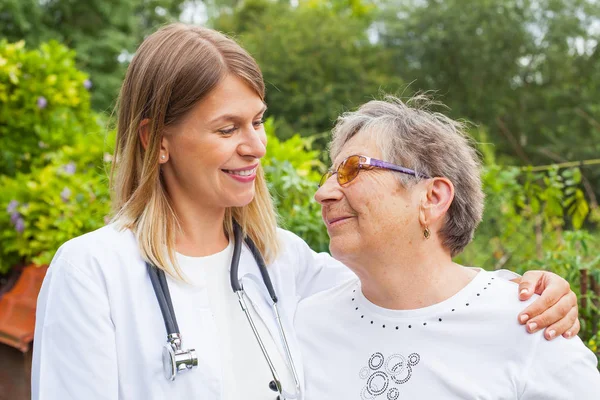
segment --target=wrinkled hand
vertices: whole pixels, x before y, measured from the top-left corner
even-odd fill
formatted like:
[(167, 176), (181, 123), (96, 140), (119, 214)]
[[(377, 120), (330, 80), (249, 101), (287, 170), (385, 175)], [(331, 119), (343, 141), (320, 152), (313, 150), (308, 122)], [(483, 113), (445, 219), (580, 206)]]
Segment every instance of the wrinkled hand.
[(528, 300), (534, 293), (541, 296), (518, 315), (520, 324), (526, 324), (527, 331), (532, 333), (546, 327), (544, 335), (548, 341), (560, 335), (566, 338), (573, 338), (580, 331), (580, 323), (578, 319), (578, 310), (577, 297), (566, 280), (550, 271), (528, 271), (519, 279), (513, 280), (519, 284), (519, 300)]

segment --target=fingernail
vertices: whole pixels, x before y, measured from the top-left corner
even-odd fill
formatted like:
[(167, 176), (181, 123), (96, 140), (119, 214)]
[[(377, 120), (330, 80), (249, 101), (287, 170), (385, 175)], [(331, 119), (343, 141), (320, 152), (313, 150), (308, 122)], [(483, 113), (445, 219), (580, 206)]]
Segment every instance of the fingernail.
[(525, 288), (520, 291), (520, 295), (526, 294), (528, 293), (528, 289)]
[(567, 338), (571, 337), (571, 331), (570, 333), (569, 331), (565, 333), (564, 336)]
[(550, 339), (554, 338), (555, 334), (556, 336), (556, 332), (555, 330), (551, 330), (548, 332), (548, 336)]
[(519, 318), (521, 323), (522, 323), (526, 322), (529, 318), (530, 317), (526, 314), (522, 314)]
[(535, 331), (535, 330), (537, 327), (538, 326), (537, 323), (533, 322), (529, 324), (528, 323), (528, 327), (531, 332)]

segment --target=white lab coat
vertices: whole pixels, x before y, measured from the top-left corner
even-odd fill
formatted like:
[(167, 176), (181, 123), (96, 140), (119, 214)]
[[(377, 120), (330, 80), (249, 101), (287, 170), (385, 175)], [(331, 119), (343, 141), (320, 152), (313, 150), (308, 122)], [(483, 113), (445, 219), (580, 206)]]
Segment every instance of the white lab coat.
[[(200, 366), (177, 376), (173, 383), (165, 379), (162, 368), (162, 348), (166, 341), (164, 322), (143, 260), (131, 231), (118, 231), (110, 225), (69, 241), (60, 248), (51, 264), (39, 294), (32, 369), (32, 400), (105, 399), (180, 399), (189, 398), (211, 400), (221, 399), (223, 390), (222, 364), (219, 358), (219, 333), (207, 306), (206, 291), (200, 290), (191, 298), (183, 298), (172, 291), (173, 303), (185, 349), (195, 348)], [(268, 268), (278, 299), (282, 321), (300, 379), (303, 384), (302, 360), (293, 326), (294, 315), (299, 301), (307, 296), (334, 286), (354, 276), (348, 269), (328, 255), (315, 253), (296, 234), (280, 229), (278, 234), (282, 244), (281, 254)], [(249, 298), (273, 338), (280, 337), (271, 309), (269, 297), (252, 254), (244, 245), (239, 266), (239, 276)], [(282, 344), (276, 341), (284, 355)]]

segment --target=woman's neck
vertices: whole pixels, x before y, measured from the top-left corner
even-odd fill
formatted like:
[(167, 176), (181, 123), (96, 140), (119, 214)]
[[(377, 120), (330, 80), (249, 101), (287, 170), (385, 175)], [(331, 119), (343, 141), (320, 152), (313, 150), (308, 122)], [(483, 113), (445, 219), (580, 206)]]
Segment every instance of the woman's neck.
[(198, 257), (210, 255), (220, 252), (228, 245), (228, 239), (225, 233), (224, 226), (225, 209), (216, 210), (203, 208), (197, 209), (190, 207), (178, 207), (174, 205), (174, 209), (178, 217), (181, 230), (176, 233), (176, 252), (187, 256)]
[(362, 291), (366, 298), (374, 304), (384, 308), (402, 310), (423, 308), (446, 300), (464, 288), (476, 276), (476, 271), (461, 266), (453, 262), (449, 254), (442, 249), (424, 249), (418, 254), (383, 254), (379, 253), (379, 257), (370, 257), (362, 262), (369, 263), (354, 269), (361, 281)]

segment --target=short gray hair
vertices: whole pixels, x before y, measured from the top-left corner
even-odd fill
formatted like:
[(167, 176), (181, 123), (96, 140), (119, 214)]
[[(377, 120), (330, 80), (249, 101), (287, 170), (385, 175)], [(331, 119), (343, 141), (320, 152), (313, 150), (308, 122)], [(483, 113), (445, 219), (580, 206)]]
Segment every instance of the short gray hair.
[[(451, 119), (440, 113), (431, 111), (431, 107), (440, 104), (433, 102), (427, 95), (418, 95), (405, 102), (393, 96), (386, 96), (384, 100), (369, 101), (354, 112), (348, 112), (339, 117), (333, 130), (333, 136), (330, 148), (331, 160), (335, 159), (347, 141), (360, 132), (367, 131), (373, 135), (385, 161), (413, 169), (418, 173), (434, 177), (445, 177), (453, 183), (455, 190), (455, 197), (447, 213), (445, 223), (439, 233), (443, 244), (454, 256), (460, 253), (472, 239), (475, 230), (482, 218), (484, 203), (484, 197), (480, 175), (480, 163), (477, 153), (465, 131), (465, 124)], [(418, 180), (413, 177), (402, 174), (397, 174), (402, 185), (407, 188)]]

